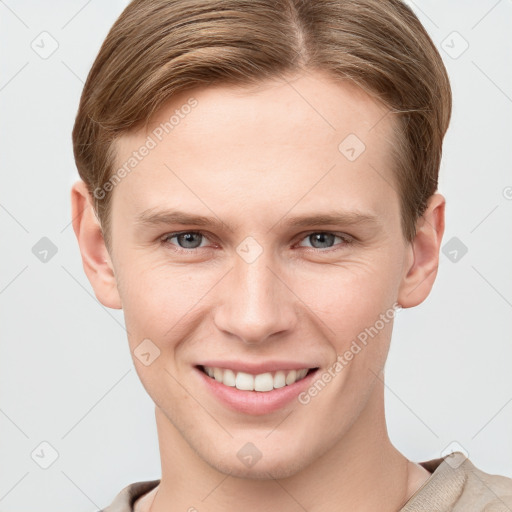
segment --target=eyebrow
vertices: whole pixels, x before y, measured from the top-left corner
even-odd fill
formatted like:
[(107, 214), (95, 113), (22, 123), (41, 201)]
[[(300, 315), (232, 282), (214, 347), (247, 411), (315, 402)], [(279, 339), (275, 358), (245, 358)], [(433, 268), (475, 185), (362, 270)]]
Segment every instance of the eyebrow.
[[(286, 216), (275, 224), (279, 224), (289, 227), (299, 228), (320, 225), (338, 225), (351, 226), (364, 224), (373, 225), (379, 224), (379, 220), (377, 216), (373, 214), (369, 214), (358, 211), (332, 211), (298, 216), (286, 218)], [(219, 229), (227, 229), (234, 232), (234, 227), (227, 224), (217, 217), (209, 217), (185, 212), (177, 210), (160, 210), (152, 208), (144, 211), (136, 217), (136, 224), (146, 227), (162, 225), (179, 224), (197, 226), (210, 226)]]

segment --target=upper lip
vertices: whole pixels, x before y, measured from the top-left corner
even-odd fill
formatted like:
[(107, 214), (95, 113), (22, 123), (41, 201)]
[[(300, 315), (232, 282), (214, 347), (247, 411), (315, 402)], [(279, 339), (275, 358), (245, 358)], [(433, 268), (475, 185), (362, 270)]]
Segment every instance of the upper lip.
[(260, 363), (253, 363), (238, 361), (212, 360), (200, 362), (197, 366), (204, 366), (217, 368), (230, 369), (237, 372), (243, 372), (257, 375), (259, 374), (281, 370), (295, 370), (317, 368), (319, 367), (310, 363), (291, 361), (268, 361)]

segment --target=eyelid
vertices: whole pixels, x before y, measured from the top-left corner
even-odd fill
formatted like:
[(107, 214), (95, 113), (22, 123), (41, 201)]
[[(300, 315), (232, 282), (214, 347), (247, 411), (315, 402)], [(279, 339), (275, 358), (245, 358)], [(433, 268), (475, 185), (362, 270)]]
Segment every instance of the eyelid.
[(355, 237), (347, 233), (343, 232), (334, 231), (327, 229), (318, 229), (314, 230), (310, 230), (299, 234), (294, 237), (300, 240), (304, 238), (313, 234), (329, 234), (337, 236), (348, 242), (349, 241), (356, 241)]
[(209, 247), (190, 248), (190, 249), (180, 247), (170, 243), (167, 240), (183, 234), (199, 234), (208, 240), (210, 240), (210, 236), (206, 233), (202, 231), (198, 230), (181, 230), (183, 231), (173, 232), (167, 233), (159, 239), (163, 242), (174, 246), (178, 252), (181, 251), (189, 252), (192, 251), (196, 251), (199, 249), (205, 249)]
[[(337, 250), (336, 245), (346, 246), (356, 241), (356, 238), (344, 232), (335, 232), (335, 231), (316, 229), (318, 230), (312, 230), (301, 233), (294, 238), (298, 241), (296, 243), (300, 242), (304, 239), (313, 234), (330, 234), (340, 238), (343, 242), (341, 244), (337, 244), (333, 247), (324, 249), (317, 249), (319, 248), (301, 246), (302, 248), (321, 253), (326, 253)], [(168, 233), (160, 237), (163, 243), (167, 243), (173, 246), (177, 252), (193, 252), (199, 249), (208, 249), (211, 247), (184, 248), (171, 244), (167, 240), (183, 234), (199, 234), (208, 240), (210, 240), (210, 235), (204, 231), (198, 230), (183, 230), (181, 231)]]

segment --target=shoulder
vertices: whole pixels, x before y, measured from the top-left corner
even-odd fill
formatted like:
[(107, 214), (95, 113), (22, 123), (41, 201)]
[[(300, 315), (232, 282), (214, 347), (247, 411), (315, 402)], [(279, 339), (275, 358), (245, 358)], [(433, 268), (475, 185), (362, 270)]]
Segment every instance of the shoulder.
[(132, 483), (123, 488), (115, 497), (111, 504), (105, 508), (94, 512), (133, 512), (133, 505), (136, 500), (156, 487), (160, 482), (159, 478), (158, 480), (144, 481)]
[(467, 512), (512, 512), (512, 479), (504, 476), (487, 473), (476, 467), (462, 452), (456, 452), (442, 458), (419, 463), (433, 474), (404, 506), (401, 512), (428, 512), (433, 510), (440, 511)]
[(471, 506), (476, 507), (474, 511), (491, 512), (508, 512), (512, 511), (512, 479), (501, 475), (489, 474), (474, 466), (468, 458), (463, 462), (466, 478), (460, 501), (463, 507), (466, 502), (468, 507)]

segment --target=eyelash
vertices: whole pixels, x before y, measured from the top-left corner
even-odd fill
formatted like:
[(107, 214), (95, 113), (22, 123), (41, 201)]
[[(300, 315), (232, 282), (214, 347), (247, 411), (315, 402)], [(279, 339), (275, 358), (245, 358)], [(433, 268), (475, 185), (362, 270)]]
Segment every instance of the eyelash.
[[(354, 242), (354, 239), (348, 235), (327, 231), (312, 231), (302, 235), (301, 241), (314, 234), (326, 234), (333, 235), (339, 238), (343, 241), (340, 248), (334, 248), (320, 249), (312, 247), (301, 247), (304, 249), (319, 253), (328, 253), (339, 250), (344, 247)], [(205, 247), (192, 248), (188, 249), (179, 247), (169, 242), (169, 240), (183, 234), (197, 234), (202, 236), (208, 240), (207, 234), (201, 231), (183, 231), (179, 232), (167, 233), (162, 239), (162, 243), (168, 246), (172, 245), (174, 250), (179, 253), (189, 254)]]

